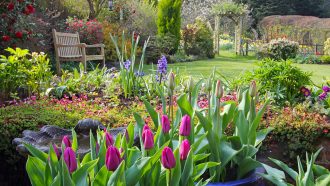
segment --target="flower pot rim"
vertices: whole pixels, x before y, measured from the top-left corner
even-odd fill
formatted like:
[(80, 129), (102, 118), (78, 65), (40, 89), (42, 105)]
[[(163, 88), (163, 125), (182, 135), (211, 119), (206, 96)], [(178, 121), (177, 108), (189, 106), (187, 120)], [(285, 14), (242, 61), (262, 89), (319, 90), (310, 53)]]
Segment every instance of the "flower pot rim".
[(255, 182), (262, 178), (261, 176), (256, 173), (265, 173), (265, 169), (263, 167), (259, 167), (255, 169), (254, 172), (247, 177), (239, 180), (224, 182), (213, 182), (206, 184), (209, 186), (242, 186), (246, 184), (250, 184)]

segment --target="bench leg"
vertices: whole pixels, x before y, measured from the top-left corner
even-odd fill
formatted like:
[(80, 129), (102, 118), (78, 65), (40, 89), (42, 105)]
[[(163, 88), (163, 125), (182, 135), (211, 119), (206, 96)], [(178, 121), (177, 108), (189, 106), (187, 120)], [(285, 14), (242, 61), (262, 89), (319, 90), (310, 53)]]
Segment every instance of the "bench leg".
[(57, 75), (60, 76), (61, 74), (61, 67), (59, 57), (56, 57), (56, 65)]
[(86, 49), (84, 46), (82, 49), (82, 62), (84, 66), (84, 73), (87, 73), (87, 68), (86, 53)]

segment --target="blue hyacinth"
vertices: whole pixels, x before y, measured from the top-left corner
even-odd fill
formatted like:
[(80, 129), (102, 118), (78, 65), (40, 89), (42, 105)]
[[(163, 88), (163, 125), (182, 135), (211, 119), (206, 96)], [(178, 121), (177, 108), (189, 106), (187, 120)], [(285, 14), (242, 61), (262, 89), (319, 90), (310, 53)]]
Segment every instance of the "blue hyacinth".
[(127, 70), (129, 70), (131, 65), (131, 61), (129, 60), (126, 61), (122, 64), (124, 64), (124, 68)]
[(135, 72), (134, 75), (138, 77), (143, 77), (145, 74), (143, 71), (141, 72)]
[(167, 60), (165, 56), (163, 54), (162, 56), (158, 61), (157, 67), (157, 71), (156, 76), (155, 75), (157, 81), (159, 82), (164, 81), (166, 80), (167, 68)]

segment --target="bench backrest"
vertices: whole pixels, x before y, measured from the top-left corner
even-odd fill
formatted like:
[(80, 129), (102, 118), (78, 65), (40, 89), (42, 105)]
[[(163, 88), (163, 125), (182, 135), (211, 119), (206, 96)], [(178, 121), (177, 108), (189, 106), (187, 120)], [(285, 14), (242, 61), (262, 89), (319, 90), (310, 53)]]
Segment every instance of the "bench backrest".
[(54, 28), (53, 30), (53, 38), (56, 52), (59, 57), (78, 57), (82, 56), (82, 53), (81, 48), (77, 47), (63, 47), (57, 46), (57, 44), (66, 45), (71, 45), (80, 44), (79, 34), (77, 33), (67, 33), (57, 32)]

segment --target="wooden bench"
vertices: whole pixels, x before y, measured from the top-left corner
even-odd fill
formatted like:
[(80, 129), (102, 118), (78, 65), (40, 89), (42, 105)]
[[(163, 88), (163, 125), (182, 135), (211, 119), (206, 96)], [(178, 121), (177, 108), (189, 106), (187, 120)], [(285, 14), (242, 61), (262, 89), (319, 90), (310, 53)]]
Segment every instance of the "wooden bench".
[[(84, 43), (80, 43), (79, 34), (77, 33), (65, 33), (57, 32), (54, 28), (53, 30), (54, 47), (55, 49), (56, 62), (57, 74), (60, 75), (61, 73), (61, 69), (60, 62), (63, 61), (78, 61), (83, 63), (85, 72), (86, 72), (87, 67), (86, 65), (87, 61), (100, 60), (102, 60), (103, 64), (103, 68), (105, 65), (104, 44), (100, 44), (88, 45)], [(86, 49), (89, 48), (100, 48), (101, 50), (101, 54), (97, 55), (86, 55)]]

